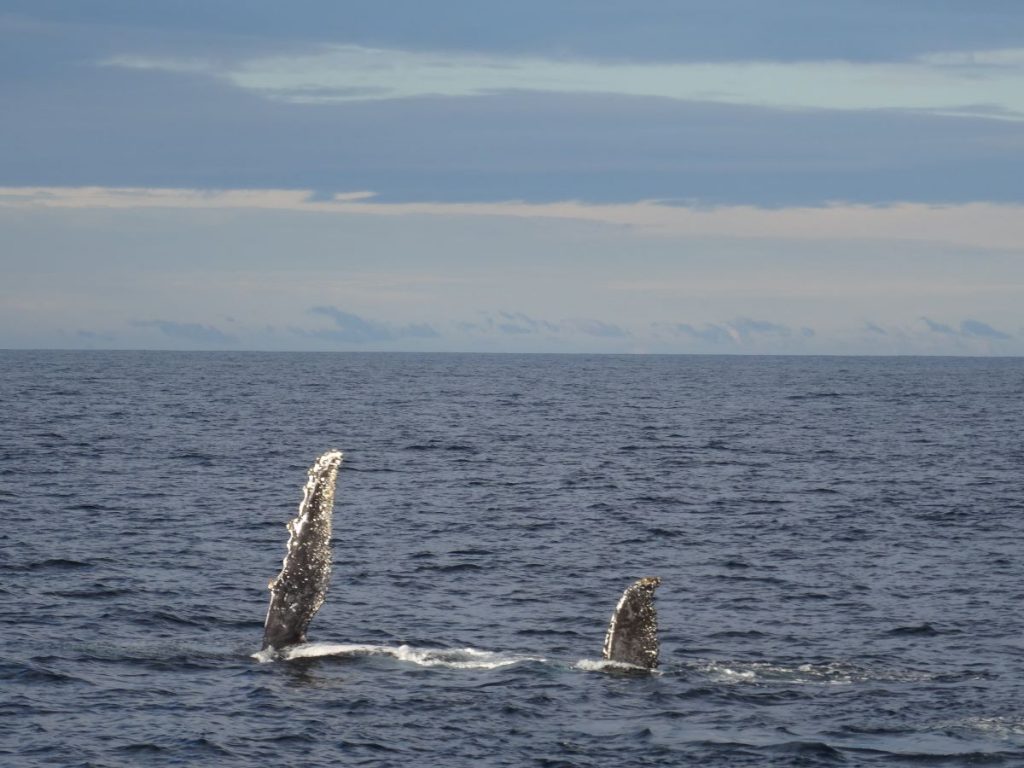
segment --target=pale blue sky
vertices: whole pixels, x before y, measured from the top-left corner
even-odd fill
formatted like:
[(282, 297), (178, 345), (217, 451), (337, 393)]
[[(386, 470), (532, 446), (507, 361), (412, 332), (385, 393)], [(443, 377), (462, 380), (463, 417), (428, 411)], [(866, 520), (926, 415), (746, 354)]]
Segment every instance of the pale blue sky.
[(187, 0), (183, 2), (0, 0), (0, 233), (0, 347), (72, 347), (1024, 355), (1024, 9), (1019, 2), (755, 2), (748, 0), (517, 3)]

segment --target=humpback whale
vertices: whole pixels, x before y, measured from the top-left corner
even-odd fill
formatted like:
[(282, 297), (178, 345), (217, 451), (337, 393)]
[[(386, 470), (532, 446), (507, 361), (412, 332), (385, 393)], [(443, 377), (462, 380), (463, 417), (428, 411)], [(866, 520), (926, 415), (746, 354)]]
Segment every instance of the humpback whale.
[(656, 610), (654, 604), (654, 592), (660, 584), (660, 577), (644, 577), (633, 583), (625, 590), (612, 615), (603, 648), (603, 659), (652, 670), (658, 665), (659, 647)]
[[(343, 457), (342, 451), (330, 450), (319, 456), (310, 468), (297, 515), (287, 525), (289, 537), (281, 571), (269, 584), (271, 598), (265, 622), (262, 650), (274, 654), (284, 648), (306, 642), (306, 629), (325, 600), (332, 566), (331, 536), (333, 508), (337, 476)], [(606, 660), (651, 670), (657, 666), (659, 649), (654, 593), (661, 580), (656, 577), (646, 577), (635, 582), (625, 590), (613, 613), (604, 644), (603, 656)]]
[(339, 451), (333, 450), (321, 454), (310, 468), (297, 516), (288, 523), (289, 538), (281, 572), (269, 585), (271, 599), (264, 627), (263, 648), (276, 650), (306, 641), (305, 633), (312, 619), (323, 603), (326, 595), (332, 564), (331, 536), (333, 507), (336, 479), (344, 455)]

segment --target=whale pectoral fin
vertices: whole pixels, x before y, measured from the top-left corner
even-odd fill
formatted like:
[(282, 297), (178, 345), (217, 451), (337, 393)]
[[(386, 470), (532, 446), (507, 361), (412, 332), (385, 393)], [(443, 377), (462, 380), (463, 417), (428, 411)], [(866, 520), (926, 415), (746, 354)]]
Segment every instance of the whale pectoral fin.
[(624, 592), (613, 613), (603, 647), (603, 659), (650, 669), (658, 665), (659, 648), (657, 614), (654, 604), (654, 594), (661, 581), (659, 577), (645, 577), (630, 585)]
[(305, 633), (312, 619), (324, 602), (330, 576), (332, 560), (331, 542), (333, 506), (337, 474), (344, 455), (339, 451), (328, 451), (321, 455), (309, 470), (297, 516), (288, 523), (289, 538), (281, 572), (269, 585), (271, 598), (266, 620), (262, 647), (278, 649), (305, 641)]

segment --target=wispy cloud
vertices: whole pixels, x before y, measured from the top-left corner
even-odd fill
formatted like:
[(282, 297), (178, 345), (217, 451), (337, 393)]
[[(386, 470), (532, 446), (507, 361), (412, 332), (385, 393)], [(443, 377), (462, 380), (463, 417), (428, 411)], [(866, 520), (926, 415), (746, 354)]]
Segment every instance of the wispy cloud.
[(572, 330), (590, 336), (607, 339), (624, 339), (632, 336), (629, 331), (616, 324), (599, 320), (584, 318), (570, 318), (560, 324), (562, 328)]
[(738, 339), (737, 334), (726, 326), (710, 323), (697, 327), (690, 324), (682, 323), (672, 327), (674, 331), (699, 341), (717, 344), (735, 343)]
[(960, 322), (958, 330), (947, 324), (935, 321), (927, 317), (920, 317), (929, 332), (945, 336), (992, 340), (1007, 340), (1013, 337), (1009, 334), (1001, 331), (981, 321), (974, 319), (966, 319)]
[(330, 306), (316, 306), (310, 309), (310, 314), (329, 317), (336, 324), (333, 328), (307, 329), (292, 329), (295, 334), (308, 338), (337, 342), (363, 344), (378, 342), (385, 342), (403, 339), (429, 339), (438, 338), (439, 334), (431, 325), (423, 323), (417, 324), (394, 325), (366, 319), (358, 315)]
[(503, 333), (517, 335), (540, 333), (556, 333), (560, 330), (557, 325), (545, 320), (535, 319), (521, 312), (515, 312), (499, 311), (497, 318), (493, 322), (493, 326)]
[(480, 319), (476, 321), (461, 321), (456, 324), (458, 328), (464, 332), (475, 334), (501, 334), (513, 336), (524, 336), (543, 333), (556, 334), (561, 330), (557, 324), (541, 319), (534, 318), (522, 312), (499, 311), (495, 313), (487, 312), (481, 313)]
[(202, 191), (168, 188), (71, 187), (0, 187), (0, 209), (153, 209), (287, 211), (332, 214), (358, 214), (374, 216), (433, 216), (453, 218), (496, 217), (511, 219), (570, 220), (631, 227), (637, 232), (660, 236), (684, 236), (750, 238), (884, 240), (937, 243), (1018, 251), (1024, 239), (1024, 206), (981, 203), (939, 206), (909, 203), (881, 206), (835, 204), (819, 207), (762, 208), (743, 205), (710, 207), (666, 204), (651, 200), (625, 204), (592, 204), (570, 201), (546, 203), (506, 202), (457, 203), (390, 203), (373, 201), (373, 192), (357, 191), (312, 199), (309, 190), (251, 189)]
[(811, 328), (806, 326), (794, 328), (779, 323), (745, 317), (739, 317), (730, 321), (721, 323), (705, 323), (699, 326), (686, 323), (675, 324), (669, 328), (677, 334), (685, 336), (701, 342), (719, 345), (742, 345), (748, 342), (779, 341), (796, 337), (807, 339), (814, 337), (817, 333)]
[(662, 63), (545, 58), (533, 56), (384, 49), (343, 44), (302, 55), (260, 57), (233, 64), (192, 58), (164, 58), (134, 55), (113, 56), (102, 63), (111, 67), (208, 75), (272, 99), (304, 104), (436, 96), (458, 97), (477, 96), (506, 91), (615, 94), (773, 107), (852, 110), (904, 109), (1024, 119), (1024, 49), (932, 54), (901, 62), (826, 61), (800, 62), (743, 61)]
[(960, 323), (960, 330), (963, 335), (975, 337), (1002, 340), (1013, 338), (1008, 334), (996, 329), (983, 322), (971, 319), (966, 319)]
[(140, 328), (155, 328), (167, 337), (184, 342), (204, 346), (235, 345), (237, 340), (214, 326), (188, 322), (179, 322), (155, 319), (151, 320), (136, 321), (131, 324)]
[(96, 331), (85, 329), (79, 329), (74, 334), (75, 341), (89, 348), (113, 346), (117, 340), (116, 333)]
[(793, 334), (793, 330), (784, 325), (767, 321), (761, 321), (748, 318), (738, 318), (728, 324), (738, 335), (742, 339), (748, 339), (763, 336), (788, 337)]
[(566, 340), (582, 336), (611, 341), (628, 339), (633, 335), (628, 329), (618, 324), (592, 318), (569, 318), (556, 322), (541, 318), (537, 318), (519, 311), (499, 311), (495, 313), (484, 312), (479, 321), (462, 321), (455, 324), (459, 330), (473, 335), (538, 336), (542, 335), (551, 338), (557, 337)]
[(957, 332), (950, 326), (936, 321), (934, 321), (927, 317), (920, 317), (930, 332), (946, 335), (956, 335)]

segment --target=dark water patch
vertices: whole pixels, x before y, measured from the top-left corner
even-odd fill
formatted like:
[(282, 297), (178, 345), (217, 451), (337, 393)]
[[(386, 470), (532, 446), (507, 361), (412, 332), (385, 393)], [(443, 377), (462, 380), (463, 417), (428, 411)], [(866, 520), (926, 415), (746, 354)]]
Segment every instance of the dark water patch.
[(149, 742), (145, 743), (135, 743), (119, 746), (114, 748), (115, 752), (121, 753), (137, 757), (153, 756), (168, 751), (165, 747)]
[(762, 576), (727, 573), (713, 575), (712, 578), (722, 581), (733, 582), (753, 582), (781, 586), (786, 586), (791, 584), (786, 580), (778, 577), (770, 576)]
[(788, 683), (797, 687), (790, 688), (782, 687), (785, 683), (766, 688), (760, 686), (744, 685), (737, 683), (731, 683), (729, 688), (715, 690), (715, 698), (735, 704), (741, 704), (763, 707), (784, 707), (793, 705), (798, 702), (809, 700), (815, 696), (814, 690), (808, 686), (801, 684)]
[(926, 622), (922, 624), (898, 627), (890, 630), (885, 635), (892, 637), (935, 637), (943, 633), (929, 623)]
[(0, 667), (0, 680), (13, 684), (28, 685), (61, 685), (78, 684), (83, 682), (79, 677), (37, 664), (5, 664)]
[(0, 564), (0, 570), (8, 570), (13, 572), (52, 573), (58, 573), (92, 569), (94, 565), (88, 562), (78, 560), (62, 558), (48, 558), (39, 561), (17, 564)]
[(713, 633), (707, 636), (712, 639), (718, 638), (723, 639), (741, 638), (750, 639), (755, 639), (765, 637), (766, 633), (756, 630), (727, 630)]
[(78, 589), (45, 591), (41, 594), (51, 595), (49, 596), (85, 600), (100, 600), (136, 594), (136, 590), (123, 588), (107, 587), (100, 585), (92, 585), (94, 586), (85, 587)]
[(109, 508), (95, 503), (77, 503), (69, 505), (68, 510), (72, 512), (101, 513), (107, 512)]
[(170, 461), (180, 461), (189, 464), (199, 466), (212, 466), (216, 458), (211, 454), (195, 451), (184, 451), (182, 452), (173, 452), (168, 454), (167, 459)]
[(813, 765), (818, 764), (840, 764), (845, 762), (846, 758), (842, 751), (824, 742), (814, 741), (790, 741), (759, 748), (769, 754), (787, 756), (797, 758), (801, 763)]
[(578, 631), (570, 629), (561, 629), (553, 628), (551, 629), (522, 629), (516, 630), (516, 634), (520, 636), (532, 636), (577, 637), (581, 635)]
[(139, 615), (140, 619), (157, 624), (165, 624), (185, 626), (205, 626), (204, 621), (200, 618), (196, 617), (192, 617), (184, 613), (174, 613), (162, 610), (156, 610), (154, 611), (147, 611)]
[(438, 442), (439, 443), (416, 443), (405, 446), (403, 450), (412, 451), (429, 451), (464, 452), (477, 452), (477, 448), (471, 445), (456, 443), (447, 444)]
[(883, 753), (891, 760), (893, 764), (920, 765), (982, 766), (990, 765), (1001, 766), (1016, 766), (1021, 765), (1024, 758), (1024, 751), (1004, 751), (983, 752), (973, 751), (944, 753), (910, 752)]
[(673, 496), (669, 496), (649, 494), (644, 494), (630, 499), (631, 502), (639, 504), (669, 505), (674, 506), (684, 504), (683, 500)]
[(458, 563), (454, 564), (426, 564), (417, 566), (414, 570), (417, 572), (428, 572), (455, 573), (467, 571), (478, 571), (483, 570), (483, 566), (472, 563)]

